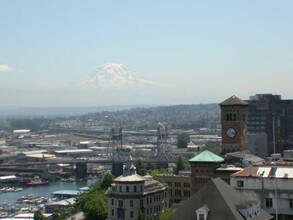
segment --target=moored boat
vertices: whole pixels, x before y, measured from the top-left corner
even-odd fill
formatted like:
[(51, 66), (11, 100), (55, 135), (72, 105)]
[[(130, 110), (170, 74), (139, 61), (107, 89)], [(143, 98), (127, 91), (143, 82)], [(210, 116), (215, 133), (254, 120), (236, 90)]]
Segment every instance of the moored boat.
[(4, 192), (2, 193), (7, 192), (15, 192), (20, 191), (23, 189), (19, 187), (3, 187), (5, 188), (1, 188), (0, 191), (0, 192)]
[(47, 185), (49, 182), (50, 181), (43, 180), (39, 178), (34, 178), (34, 179), (27, 182), (26, 183), (27, 186), (31, 187), (43, 185)]

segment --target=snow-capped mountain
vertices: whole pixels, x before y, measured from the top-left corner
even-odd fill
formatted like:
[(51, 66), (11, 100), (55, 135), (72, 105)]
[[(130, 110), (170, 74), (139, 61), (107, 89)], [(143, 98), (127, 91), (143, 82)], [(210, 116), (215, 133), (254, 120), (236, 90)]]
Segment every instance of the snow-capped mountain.
[(116, 90), (122, 89), (142, 87), (154, 85), (158, 85), (158, 83), (144, 78), (139, 74), (131, 71), (127, 69), (121, 64), (110, 63), (106, 63), (98, 68), (96, 71), (84, 80), (81, 83), (80, 87), (92, 88), (109, 89), (118, 89)]

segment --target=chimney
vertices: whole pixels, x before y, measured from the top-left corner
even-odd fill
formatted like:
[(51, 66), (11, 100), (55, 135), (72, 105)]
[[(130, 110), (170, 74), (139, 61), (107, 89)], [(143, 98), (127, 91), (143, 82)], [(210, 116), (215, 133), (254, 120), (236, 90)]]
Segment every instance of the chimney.
[(249, 176), (253, 176), (253, 168), (252, 161), (248, 161), (248, 174)]

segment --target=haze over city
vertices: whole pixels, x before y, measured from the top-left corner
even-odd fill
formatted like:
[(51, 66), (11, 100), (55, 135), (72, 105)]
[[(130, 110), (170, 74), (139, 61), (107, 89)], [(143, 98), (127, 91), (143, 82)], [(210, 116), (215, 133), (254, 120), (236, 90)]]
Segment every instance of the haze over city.
[(293, 88), (291, 84), (293, 65), (292, 27), (293, 17), (292, 11), (293, 1), (287, 1), (143, 1), (57, 1), (20, 1), (1, 0), (0, 5), (1, 10), (0, 17), (1, 34), (0, 39), (0, 91), (1, 107), (38, 107), (128, 105), (163, 105), (205, 103), (218, 103), (234, 94), (243, 99), (248, 99), (251, 94), (262, 93), (281, 94), (283, 99), (292, 98)]

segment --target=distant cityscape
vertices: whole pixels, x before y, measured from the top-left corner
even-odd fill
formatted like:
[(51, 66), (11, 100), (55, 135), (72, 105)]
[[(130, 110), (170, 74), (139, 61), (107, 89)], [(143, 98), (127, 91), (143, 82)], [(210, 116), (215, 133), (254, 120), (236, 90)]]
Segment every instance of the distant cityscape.
[[(31, 115), (3, 116), (0, 120), (0, 185), (1, 195), (18, 194), (8, 203), (0, 200), (0, 218), (34, 218), (36, 211), (41, 211), (46, 218), (61, 219), (61, 212), (56, 213), (52, 210), (68, 210), (71, 203), (79, 204), (82, 195), (94, 194), (90, 185), (102, 181), (109, 172), (113, 174), (113, 181), (104, 195), (107, 200), (107, 219), (160, 219), (169, 213), (166, 219), (178, 219), (178, 216), (184, 216), (188, 219), (217, 219), (217, 216), (229, 216), (228, 219), (291, 219), (293, 215), (293, 144), (293, 100), (282, 100), (281, 95), (265, 94), (257, 94), (245, 99), (233, 96), (216, 104), (202, 104), (147, 107), (122, 107), (118, 109), (103, 109), (99, 111), (92, 108), (86, 114), (73, 114), (68, 111), (57, 115)], [(231, 193), (236, 195), (225, 199), (231, 204), (221, 212), (216, 206), (219, 193)], [(87, 219), (90, 214), (77, 205), (71, 214), (74, 218)], [(29, 193), (30, 187), (42, 187), (48, 198), (37, 197)], [(62, 183), (77, 183), (73, 188), (62, 188)], [(209, 190), (214, 193), (216, 200), (206, 195)], [(31, 206), (27, 205), (26, 201), (39, 204)], [(190, 210), (185, 208), (194, 204), (194, 208)], [(149, 175), (153, 170), (157, 170), (157, 174)], [(149, 172), (142, 174), (142, 167)], [(61, 187), (62, 192), (52, 190)], [(78, 187), (80, 181), (85, 181)]]

